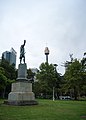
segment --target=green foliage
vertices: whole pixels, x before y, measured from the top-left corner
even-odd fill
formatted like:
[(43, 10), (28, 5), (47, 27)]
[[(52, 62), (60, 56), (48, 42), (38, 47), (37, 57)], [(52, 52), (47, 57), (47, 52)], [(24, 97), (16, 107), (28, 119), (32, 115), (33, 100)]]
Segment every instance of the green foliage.
[(4, 68), (5, 71), (5, 75), (7, 78), (13, 80), (11, 79), (16, 79), (16, 71), (14, 66), (10, 65), (8, 61), (4, 59), (1, 61), (1, 62), (0, 66)]
[(15, 78), (16, 80), (16, 72), (15, 67), (9, 64), (9, 62), (4, 59), (3, 58), (0, 64), (0, 96), (4, 96), (3, 97), (5, 96), (5, 92), (8, 94), (10, 91), (11, 87), (11, 83), (14, 82)]
[(35, 74), (36, 73), (33, 73), (31, 69), (28, 69), (27, 72), (27, 77), (28, 79), (32, 79), (33, 82)]
[(81, 61), (83, 67), (85, 65), (86, 67), (86, 58), (83, 58)]
[(6, 87), (7, 79), (3, 73), (4, 72), (0, 70), (0, 90), (4, 89), (5, 85)]
[(66, 91), (69, 91), (67, 90), (72, 89), (74, 92), (74, 96), (76, 100), (77, 98), (80, 94), (82, 88), (84, 84), (82, 83), (86, 83), (86, 73), (83, 66), (82, 66), (81, 62), (80, 62), (76, 59), (70, 64), (69, 64), (67, 68), (64, 76), (65, 80), (65, 85), (64, 86)]
[(57, 85), (59, 89), (59, 87), (60, 75), (58, 74), (53, 64), (49, 64), (46, 62), (47, 63), (42, 63), (39, 68), (40, 68), (40, 69), (37, 75), (36, 74), (36, 78), (38, 81), (38, 86), (39, 92), (44, 94), (46, 96), (48, 94), (52, 94), (52, 91), (53, 87), (57, 87)]
[(4, 97), (5, 90), (7, 83), (7, 77), (6, 79), (4, 68), (0, 67), (0, 96), (2, 93), (3, 99)]
[(52, 88), (54, 85), (55, 79), (56, 81), (55, 74), (55, 70), (53, 65), (51, 63), (50, 65), (47, 63), (42, 63), (40, 67), (40, 70), (38, 74), (37, 75), (37, 79), (42, 80), (40, 81), (48, 83), (52, 82), (52, 86), (51, 84)]

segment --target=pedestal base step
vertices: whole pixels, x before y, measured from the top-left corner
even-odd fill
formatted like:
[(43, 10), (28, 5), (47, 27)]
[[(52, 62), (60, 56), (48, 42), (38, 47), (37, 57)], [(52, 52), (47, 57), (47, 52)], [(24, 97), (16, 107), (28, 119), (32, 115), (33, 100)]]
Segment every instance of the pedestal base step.
[(11, 105), (21, 106), (32, 105), (38, 105), (38, 102), (34, 100), (29, 100), (31, 101), (4, 101), (4, 104)]

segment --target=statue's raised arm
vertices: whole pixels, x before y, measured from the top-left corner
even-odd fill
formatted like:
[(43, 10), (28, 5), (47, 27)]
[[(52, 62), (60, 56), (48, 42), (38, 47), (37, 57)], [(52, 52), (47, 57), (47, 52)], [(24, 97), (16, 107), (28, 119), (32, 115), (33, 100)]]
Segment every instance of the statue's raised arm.
[(25, 64), (25, 51), (24, 47), (26, 42), (26, 40), (24, 40), (24, 44), (22, 46), (21, 44), (20, 51), (20, 65), (23, 57), (23, 61)]

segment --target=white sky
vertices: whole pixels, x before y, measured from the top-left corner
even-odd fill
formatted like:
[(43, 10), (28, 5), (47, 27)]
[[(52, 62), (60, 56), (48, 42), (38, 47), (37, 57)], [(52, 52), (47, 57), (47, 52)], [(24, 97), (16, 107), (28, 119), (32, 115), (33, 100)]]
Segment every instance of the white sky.
[(35, 67), (39, 68), (39, 65), (43, 62), (45, 62), (45, 59), (44, 50), (46, 46), (46, 42), (49, 48), (50, 52), (49, 57), (49, 63), (56, 64), (58, 64), (58, 72), (64, 73), (64, 67), (60, 66), (67, 60), (69, 60), (69, 54), (73, 53), (73, 57), (79, 59), (83, 57), (84, 52), (86, 52), (86, 0), (0, 0), (0, 56), (3, 54), (1, 53), (7, 50), (9, 52), (12, 46), (16, 51), (17, 53), (17, 66), (18, 68), (19, 61), (20, 47), (24, 40), (26, 40), (26, 44), (25, 48), (26, 54), (26, 61), (28, 68), (32, 68)]

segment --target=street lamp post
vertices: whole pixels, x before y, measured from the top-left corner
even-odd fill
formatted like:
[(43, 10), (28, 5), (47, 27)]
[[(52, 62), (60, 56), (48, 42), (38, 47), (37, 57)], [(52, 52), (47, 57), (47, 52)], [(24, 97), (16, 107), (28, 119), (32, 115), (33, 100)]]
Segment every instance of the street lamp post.
[(53, 86), (53, 102), (55, 100), (54, 91), (55, 86), (54, 88)]
[[(53, 86), (53, 102), (55, 99), (55, 86)], [(56, 72), (56, 67), (59, 65), (55, 64), (54, 63), (55, 70)]]

